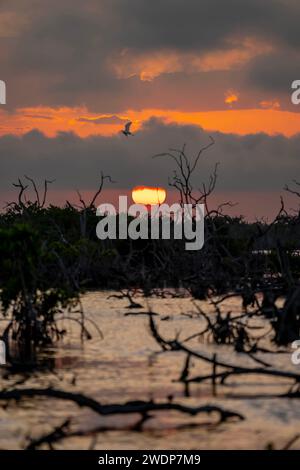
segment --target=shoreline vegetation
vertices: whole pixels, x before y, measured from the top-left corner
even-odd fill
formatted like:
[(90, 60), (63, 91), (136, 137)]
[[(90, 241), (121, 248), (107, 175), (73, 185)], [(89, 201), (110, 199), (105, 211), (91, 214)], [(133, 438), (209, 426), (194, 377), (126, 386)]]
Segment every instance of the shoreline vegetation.
[[(101, 174), (99, 186), (90, 202), (84, 201), (79, 193), (79, 205), (74, 205), (67, 201), (64, 207), (46, 205), (49, 180), (45, 180), (44, 187), (41, 192), (32, 178), (26, 176), (15, 184), (18, 194), (18, 202), (9, 203), (0, 217), (0, 297), (5, 324), (1, 338), (7, 345), (9, 367), (13, 367), (16, 349), (20, 357), (27, 358), (35, 351), (63, 339), (67, 331), (59, 325), (61, 319), (79, 324), (81, 341), (91, 339), (90, 327), (96, 326), (85, 315), (80, 299), (85, 290), (114, 290), (120, 292), (107, 297), (129, 300), (125, 315), (145, 315), (149, 318), (148, 329), (163, 353), (181, 352), (186, 357), (180, 378), (186, 398), (191, 397), (191, 383), (212, 383), (212, 397), (216, 396), (218, 388), (224, 386), (228, 378), (246, 375), (280, 377), (291, 381), (290, 388), (275, 396), (285, 398), (300, 398), (300, 375), (272, 367), (264, 358), (265, 354), (280, 354), (288, 352), (293, 341), (299, 340), (300, 324), (300, 208), (288, 213), (281, 198), (277, 216), (272, 222), (258, 221), (250, 224), (241, 217), (231, 217), (226, 214), (226, 207), (233, 205), (229, 200), (210, 210), (209, 198), (216, 186), (218, 164), (214, 168), (207, 184), (202, 182), (201, 189), (193, 189), (198, 167), (205, 153), (214, 143), (211, 137), (209, 144), (201, 148), (198, 154), (191, 158), (186, 155), (186, 147), (155, 156), (172, 159), (175, 169), (168, 185), (177, 190), (180, 204), (205, 204), (205, 246), (199, 251), (185, 251), (184, 240), (99, 240), (96, 236), (96, 226), (99, 220), (96, 209), (104, 184), (112, 179)], [(134, 428), (141, 432), (150, 412), (161, 410), (175, 410), (190, 414), (218, 412), (221, 423), (231, 417), (245, 419), (237, 413), (211, 405), (193, 408), (173, 402), (173, 397), (162, 403), (140, 401), (103, 406), (89, 397), (49, 388), (35, 389), (16, 387), (0, 391), (0, 401), (20, 400), (24, 397), (46, 396), (74, 401), (80, 406), (87, 406), (101, 413), (138, 413), (140, 417)], [(156, 313), (143, 309), (137, 294), (144, 297), (189, 295), (196, 310), (194, 334), (183, 340), (178, 338), (166, 339), (161, 334), (156, 323)], [(244, 367), (221, 360), (216, 354), (208, 355), (189, 345), (196, 340), (205, 344), (225, 345), (253, 360), (254, 367)], [(47, 444), (50, 448), (56, 442), (73, 434), (69, 429), (69, 421), (65, 421), (52, 432), (28, 444), (31, 449)], [(194, 376), (190, 372), (192, 360), (208, 362), (212, 368), (211, 374)], [(231, 297), (240, 301), (240, 314), (234, 315), (224, 307)], [(214, 308), (214, 315), (208, 314), (198, 301), (204, 301)], [(284, 188), (299, 198), (299, 183), (294, 181), (295, 189)], [(260, 335), (254, 323), (262, 319), (264, 327)], [(26, 195), (30, 188), (35, 195), (35, 200), (27, 200)], [(201, 319), (201, 331), (197, 323)]]
[[(83, 320), (84, 314), (80, 309), (80, 294), (86, 289), (102, 289), (123, 290), (131, 304), (134, 292), (140, 289), (147, 298), (156, 289), (168, 287), (185, 289), (194, 299), (201, 300), (230, 293), (241, 296), (244, 308), (255, 303), (255, 294), (261, 292), (264, 297), (264, 307), (271, 312), (278, 297), (293, 299), (293, 303), (300, 303), (299, 281), (300, 269), (300, 215), (299, 208), (292, 213), (287, 212), (282, 198), (277, 216), (270, 222), (260, 221), (249, 223), (241, 217), (229, 217), (225, 211), (232, 204), (229, 200), (211, 210), (208, 199), (216, 188), (218, 163), (214, 168), (208, 182), (202, 184), (201, 189), (194, 189), (197, 170), (205, 153), (215, 143), (211, 136), (209, 143), (201, 148), (195, 157), (187, 157), (185, 145), (181, 150), (172, 150), (154, 157), (169, 158), (175, 166), (169, 185), (178, 192), (178, 204), (203, 204), (205, 208), (204, 245), (201, 250), (186, 251), (184, 239), (136, 239), (99, 240), (96, 235), (96, 228), (99, 221), (96, 211), (104, 184), (113, 180), (101, 173), (99, 185), (90, 201), (85, 201), (78, 192), (79, 204), (74, 206), (68, 200), (63, 208), (46, 204), (48, 188), (52, 181), (45, 180), (43, 189), (39, 190), (34, 180), (26, 176), (14, 184), (18, 193), (18, 201), (7, 204), (6, 209), (0, 216), (0, 272), (1, 300), (4, 317), (12, 310), (12, 322), (3, 335), (6, 342), (9, 336), (17, 341), (48, 345), (65, 334), (55, 327), (55, 316), (67, 307), (70, 312), (78, 310)], [(279, 341), (288, 342), (299, 337), (298, 320), (294, 319), (293, 333), (289, 332)], [(285, 188), (299, 198), (300, 194), (297, 190), (299, 183), (295, 182), (296, 189)], [(29, 189), (36, 197), (32, 200), (26, 198)], [(81, 336), (89, 336), (83, 326)], [(171, 221), (171, 237), (173, 230), (175, 221)]]

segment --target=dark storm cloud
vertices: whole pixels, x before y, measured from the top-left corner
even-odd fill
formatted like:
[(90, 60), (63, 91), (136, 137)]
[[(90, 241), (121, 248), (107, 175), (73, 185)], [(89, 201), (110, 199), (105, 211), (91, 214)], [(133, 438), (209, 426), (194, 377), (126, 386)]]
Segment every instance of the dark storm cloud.
[(116, 37), (123, 43), (129, 47), (133, 47), (150, 49), (160, 47), (188, 50), (194, 49), (198, 51), (209, 48), (226, 48), (225, 39), (234, 35), (258, 34), (262, 36), (273, 36), (273, 32), (288, 41), (292, 35), (293, 41), (299, 40), (297, 19), (293, 15), (300, 11), (297, 3), (288, 1), (268, 0), (263, 2), (259, 0), (189, 0), (185, 1), (179, 0), (163, 0), (155, 7), (153, 3), (146, 0), (119, 0), (112, 3), (117, 6), (118, 13), (124, 21), (124, 27), (116, 31)]
[[(152, 103), (157, 106), (162, 93), (146, 83), (137, 84), (133, 79), (117, 79), (108, 65), (110, 60), (118, 60), (121, 52), (128, 49), (140, 53), (162, 50), (172, 50), (197, 53), (228, 48), (228, 39), (234, 36), (254, 36), (260, 39), (265, 39), (287, 50), (298, 47), (300, 40), (298, 24), (300, 4), (293, 0), (242, 0), (163, 0), (157, 3), (146, 0), (88, 0), (84, 2), (77, 0), (54, 0), (47, 2), (40, 0), (28, 0), (25, 5), (23, 0), (14, 0), (0, 7), (0, 13), (11, 12), (23, 19), (16, 30), (1, 39), (5, 52), (1, 60), (3, 78), (10, 84), (11, 94), (9, 104), (15, 106), (43, 104), (72, 105), (80, 103), (101, 106), (102, 102), (110, 101), (114, 110), (128, 107), (135, 96), (139, 97), (141, 107), (148, 91), (151, 91)], [(259, 74), (259, 65), (255, 74)]]
[[(71, 189), (94, 189), (101, 171), (111, 175), (116, 182), (115, 188), (130, 188), (137, 184), (154, 185), (167, 185), (174, 168), (172, 160), (167, 158), (151, 159), (154, 154), (173, 148), (181, 148), (186, 141), (188, 154), (194, 155), (201, 146), (208, 142), (208, 136), (197, 127), (191, 126), (165, 125), (154, 118), (145, 123), (145, 127), (132, 138), (94, 136), (83, 139), (73, 134), (63, 133), (54, 138), (49, 138), (37, 131), (33, 131), (21, 137), (7, 135), (0, 138), (1, 169), (0, 182), (2, 192), (10, 188), (10, 183), (25, 174), (40, 180), (46, 177), (56, 179), (55, 188)], [(216, 162), (220, 162), (218, 189), (231, 191), (242, 190), (256, 191), (281, 190), (284, 184), (297, 177), (299, 170), (300, 134), (290, 138), (260, 134), (242, 136), (214, 133), (215, 146), (206, 153), (201, 163), (195, 182), (197, 187), (208, 178)]]
[(259, 57), (251, 62), (247, 76), (246, 83), (249, 87), (254, 86), (260, 89), (277, 93), (280, 92), (289, 92), (292, 82), (300, 77), (300, 55), (299, 51), (287, 51), (281, 50), (271, 54), (266, 57)]

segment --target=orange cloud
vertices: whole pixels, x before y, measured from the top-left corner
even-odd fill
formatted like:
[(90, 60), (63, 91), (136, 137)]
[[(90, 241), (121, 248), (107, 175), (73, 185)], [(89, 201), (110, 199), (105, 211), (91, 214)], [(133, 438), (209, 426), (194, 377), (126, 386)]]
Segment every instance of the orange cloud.
[(58, 108), (40, 107), (34, 108), (20, 108), (14, 113), (9, 113), (1, 110), (0, 115), (0, 135), (11, 133), (20, 135), (36, 128), (48, 136), (55, 136), (59, 131), (73, 132), (82, 137), (86, 137), (93, 134), (99, 134), (109, 136), (119, 131), (123, 126), (123, 122), (130, 119), (127, 115), (97, 114), (91, 113), (84, 107), (76, 107), (72, 108), (66, 107)]
[(111, 65), (118, 78), (127, 78), (138, 75), (141, 81), (150, 81), (164, 73), (172, 73), (180, 71), (182, 66), (181, 65), (179, 56), (174, 52), (156, 52), (149, 55), (142, 55), (140, 54), (136, 55), (125, 49), (120, 56)]
[(219, 131), (225, 133), (235, 133), (241, 135), (263, 132), (270, 135), (282, 134), (288, 137), (300, 133), (300, 113), (270, 109), (234, 109), (218, 111), (189, 112), (170, 110), (146, 109), (139, 112), (132, 110), (128, 110), (127, 113), (130, 118), (134, 118), (140, 122), (136, 125), (142, 125), (142, 123), (153, 116), (160, 118), (166, 123), (176, 123), (182, 125), (197, 125), (208, 131)]
[(193, 59), (192, 63), (197, 71), (201, 71), (205, 72), (212, 71), (224, 71), (239, 67), (245, 64), (255, 57), (272, 52), (272, 46), (269, 44), (258, 40), (254, 38), (247, 37), (241, 40), (234, 40), (228, 41), (228, 48), (209, 52)]
[(120, 54), (116, 56), (110, 61), (108, 65), (114, 72), (118, 78), (128, 78), (133, 76), (137, 76), (143, 81), (151, 81), (162, 74), (179, 72), (183, 71), (187, 73), (199, 72), (220, 71), (228, 70), (239, 67), (248, 62), (255, 57), (272, 52), (272, 46), (269, 44), (250, 37), (240, 39), (235, 38), (227, 41), (227, 48), (200, 53), (181, 52), (169, 50), (142, 53), (127, 48), (122, 50)]
[(274, 106), (264, 109), (231, 109), (218, 111), (187, 112), (178, 110), (158, 109), (129, 110), (118, 115), (90, 113), (86, 107), (70, 108), (55, 108), (43, 107), (18, 109), (14, 114), (3, 110), (0, 111), (0, 135), (9, 134), (21, 135), (36, 128), (48, 136), (54, 136), (60, 131), (76, 133), (79, 137), (86, 137), (92, 135), (99, 135), (108, 136), (116, 134), (122, 129), (124, 119), (133, 121), (134, 132), (138, 131), (149, 118), (156, 117), (167, 123), (176, 123), (180, 125), (197, 125), (208, 131), (219, 131), (225, 133), (234, 133), (242, 135), (263, 132), (271, 135), (280, 133), (286, 136), (291, 136), (300, 132), (300, 113), (296, 112), (283, 111)]
[(228, 90), (225, 94), (225, 98), (224, 102), (227, 104), (231, 105), (231, 106), (239, 100), (239, 94), (236, 92), (232, 90)]

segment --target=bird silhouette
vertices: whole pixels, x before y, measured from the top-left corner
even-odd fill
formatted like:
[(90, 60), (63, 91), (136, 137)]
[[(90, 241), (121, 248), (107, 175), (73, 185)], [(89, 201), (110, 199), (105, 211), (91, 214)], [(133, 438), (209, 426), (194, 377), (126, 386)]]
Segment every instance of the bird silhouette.
[(132, 136), (135, 135), (131, 133), (130, 128), (132, 124), (131, 120), (129, 123), (128, 121), (125, 125), (125, 126), (124, 130), (120, 131), (127, 137), (130, 135)]

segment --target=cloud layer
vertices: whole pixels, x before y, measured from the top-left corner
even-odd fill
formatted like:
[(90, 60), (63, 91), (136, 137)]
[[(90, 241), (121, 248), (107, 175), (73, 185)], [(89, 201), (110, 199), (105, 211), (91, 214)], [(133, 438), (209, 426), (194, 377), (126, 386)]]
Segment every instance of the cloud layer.
[[(2, 190), (7, 190), (18, 177), (26, 174), (39, 180), (46, 178), (56, 178), (56, 188), (82, 189), (95, 189), (101, 170), (112, 176), (117, 182), (117, 188), (130, 188), (136, 185), (168, 185), (168, 176), (172, 175), (174, 167), (172, 160), (167, 158), (151, 159), (153, 155), (166, 151), (170, 148), (180, 149), (186, 142), (188, 155), (193, 157), (200, 148), (208, 142), (208, 135), (196, 126), (182, 126), (175, 124), (167, 124), (155, 119), (150, 119), (134, 137), (127, 139), (119, 135), (109, 137), (97, 136), (81, 138), (71, 133), (61, 133), (51, 139), (38, 131), (32, 131), (22, 136), (7, 135), (0, 138), (1, 169), (0, 182)], [(281, 135), (273, 136), (258, 134), (240, 136), (216, 132), (212, 134), (216, 145), (207, 151), (202, 160), (194, 182), (196, 187), (207, 180), (216, 162), (220, 162), (218, 187), (218, 191), (280, 191), (284, 185), (296, 177), (299, 167), (300, 134), (287, 138)]]
[(131, 108), (152, 107), (162, 106), (171, 107), (185, 106), (190, 109), (194, 106), (213, 108), (224, 105), (217, 97), (220, 86), (223, 94), (227, 89), (234, 88), (241, 92), (242, 106), (249, 106), (247, 99), (249, 91), (255, 94), (255, 103), (279, 98), (284, 107), (289, 107), (289, 88), (291, 79), (296, 79), (299, 74), (299, 27), (300, 3), (296, 0), (242, 0), (185, 0), (163, 0), (157, 4), (144, 0), (87, 0), (83, 3), (78, 0), (54, 0), (47, 2), (35, 0), (13, 0), (0, 6), (1, 48), (0, 56), (2, 77), (10, 86), (9, 106), (14, 107), (45, 105), (62, 106), (86, 105), (92, 110), (115, 113)]

